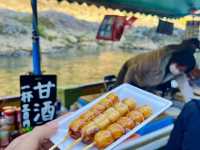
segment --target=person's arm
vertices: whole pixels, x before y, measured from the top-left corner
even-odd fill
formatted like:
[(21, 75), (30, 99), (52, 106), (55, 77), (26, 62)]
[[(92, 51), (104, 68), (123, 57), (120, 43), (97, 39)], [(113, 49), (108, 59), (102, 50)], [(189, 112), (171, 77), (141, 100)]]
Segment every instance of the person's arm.
[(184, 117), (182, 112), (178, 117), (175, 122), (174, 127), (170, 135), (170, 137), (167, 144), (165, 148), (165, 150), (181, 150), (182, 148), (182, 144), (184, 136)]
[[(191, 130), (197, 130), (197, 128), (193, 127), (191, 129), (190, 124), (195, 123), (192, 121), (194, 121), (192, 117), (196, 115), (193, 114), (198, 112), (198, 108), (196, 107), (196, 103), (192, 100), (184, 105), (184, 107), (179, 115), (175, 121), (173, 130), (172, 131), (170, 135), (170, 137), (167, 144), (165, 148), (165, 150), (182, 150), (183, 148), (187, 149), (189, 146), (189, 149), (194, 149), (194, 146), (196, 145), (192, 145), (191, 142), (185, 139), (196, 138), (191, 135), (191, 134), (185, 133), (189, 131), (191, 133)], [(192, 139), (190, 140), (194, 140), (196, 139)], [(198, 119), (197, 117), (196, 119)]]
[(181, 75), (177, 77), (175, 78), (177, 79), (175, 79), (177, 83), (182, 95), (183, 95), (185, 102), (187, 102), (191, 100), (193, 96), (193, 90), (191, 86), (189, 84), (187, 76), (184, 74)]

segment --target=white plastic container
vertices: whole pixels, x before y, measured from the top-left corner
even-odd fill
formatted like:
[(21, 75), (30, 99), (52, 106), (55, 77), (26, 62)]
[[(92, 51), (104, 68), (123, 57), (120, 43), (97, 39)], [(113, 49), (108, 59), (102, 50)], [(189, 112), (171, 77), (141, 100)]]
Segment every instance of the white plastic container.
[[(112, 92), (118, 95), (119, 99), (122, 100), (125, 98), (132, 98), (136, 100), (137, 106), (148, 105), (152, 108), (153, 112), (152, 115), (143, 122), (117, 140), (106, 148), (105, 150), (110, 150), (114, 148), (116, 146), (121, 143), (125, 140), (131, 135), (133, 134), (148, 123), (159, 115), (172, 105), (172, 102), (166, 99), (157, 96), (128, 84), (124, 84), (114, 89), (102, 96), (93, 101), (84, 107), (77, 111), (71, 115), (65, 118), (59, 122), (59, 129), (57, 133), (51, 138), (51, 141), (55, 144), (59, 143), (67, 133), (70, 122), (79, 117), (81, 114), (89, 109), (95, 104)], [(68, 138), (66, 142), (63, 144), (59, 145), (60, 150), (65, 150), (67, 146), (73, 142), (74, 141), (72, 138)], [(78, 143), (73, 149), (74, 150), (82, 150), (86, 145), (82, 143)], [(89, 150), (95, 150), (98, 149), (94, 147)]]

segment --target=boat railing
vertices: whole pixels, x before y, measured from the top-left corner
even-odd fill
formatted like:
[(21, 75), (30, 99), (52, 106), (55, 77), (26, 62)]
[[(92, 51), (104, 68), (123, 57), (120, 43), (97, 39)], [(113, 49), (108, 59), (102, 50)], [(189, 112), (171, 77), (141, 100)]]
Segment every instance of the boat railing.
[[(61, 100), (61, 101), (66, 108), (69, 108), (71, 104), (72, 104), (77, 101), (80, 96), (84, 96), (98, 94), (103, 93), (107, 91), (107, 87), (113, 85), (115, 82), (115, 80), (110, 80), (112, 81), (103, 81), (87, 84), (84, 85), (71, 87), (61, 88), (58, 87), (57, 93), (57, 99)], [(2, 96), (4, 97), (0, 97), (0, 108), (4, 107), (5, 106), (19, 106), (20, 104), (20, 96)]]

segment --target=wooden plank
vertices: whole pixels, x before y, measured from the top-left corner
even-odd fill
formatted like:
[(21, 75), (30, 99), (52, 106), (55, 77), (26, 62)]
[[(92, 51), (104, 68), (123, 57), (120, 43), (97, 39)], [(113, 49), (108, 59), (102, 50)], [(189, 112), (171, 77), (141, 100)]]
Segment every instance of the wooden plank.
[(66, 89), (64, 93), (65, 97), (64, 103), (65, 107), (69, 108), (71, 104), (72, 105), (75, 101), (76, 102), (79, 97), (82, 96), (90, 95), (95, 94), (102, 93), (106, 91), (105, 86), (105, 84), (108, 85), (114, 84), (116, 82), (114, 81), (108, 81), (104, 82), (100, 82), (86, 85), (84, 85), (78, 87), (67, 89)]
[[(102, 81), (100, 82), (99, 82), (83, 85), (72, 88), (67, 89), (63, 89), (63, 92), (65, 93), (62, 93), (63, 95), (62, 99), (64, 99), (64, 103), (63, 101), (65, 107), (69, 108), (71, 104), (72, 104), (77, 101), (77, 99), (81, 96), (85, 96), (95, 94), (102, 93), (106, 91), (105, 86), (106, 85), (111, 85), (115, 83), (115, 81), (105, 81), (107, 82)], [(8, 96), (6, 97), (0, 97), (0, 108), (2, 108), (4, 106), (20, 106), (20, 96)], [(60, 92), (59, 90), (58, 93)]]

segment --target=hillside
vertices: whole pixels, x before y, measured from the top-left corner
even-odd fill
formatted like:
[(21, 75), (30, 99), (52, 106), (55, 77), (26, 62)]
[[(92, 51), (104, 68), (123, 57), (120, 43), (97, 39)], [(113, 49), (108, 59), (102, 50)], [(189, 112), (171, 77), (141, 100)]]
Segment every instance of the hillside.
[[(123, 50), (127, 51), (136, 50), (142, 50), (153, 49), (169, 43), (178, 43), (183, 36), (184, 31), (180, 29), (175, 29), (174, 34), (170, 36), (155, 33), (158, 20), (157, 16), (147, 16), (139, 14), (134, 14), (138, 19), (135, 23), (133, 28), (126, 30), (120, 42), (97, 42), (95, 39), (99, 24), (105, 14), (114, 14), (131, 16), (131, 13), (121, 12), (117, 10), (114, 11), (110, 9), (98, 8), (94, 6), (89, 7), (86, 5), (70, 4), (66, 2), (58, 3), (54, 0), (38, 0), (39, 12), (39, 29), (41, 37), (41, 53), (52, 53), (64, 51), (71, 51), (80, 50), (88, 53), (103, 50)], [(1, 56), (12, 56), (31, 55), (32, 44), (31, 33), (32, 29), (31, 24), (31, 12), (30, 1), (24, 0), (14, 0), (0, 0), (0, 46), (1, 44), (0, 53)], [(176, 27), (180, 27), (183, 26), (186, 19), (184, 18), (178, 21), (174, 20), (169, 20), (174, 22)]]
[[(41, 49), (42, 53), (53, 53), (55, 52), (81, 50), (87, 52), (91, 52), (108, 49), (111, 50), (133, 50), (138, 49), (140, 50), (153, 49), (166, 44), (173, 42), (178, 42), (183, 35), (183, 31), (176, 29), (173, 36), (161, 35), (155, 32), (155, 27), (143, 27), (139, 26), (131, 28), (126, 30), (125, 33), (120, 42), (97, 42), (95, 39), (99, 24), (77, 19), (65, 13), (53, 11), (44, 11), (40, 12), (39, 23), (39, 30), (41, 38)], [(5, 9), (0, 9), (1, 16), (0, 17), (0, 55), (5, 56), (31, 55), (32, 44), (31, 33), (31, 14), (26, 12), (17, 12)]]

